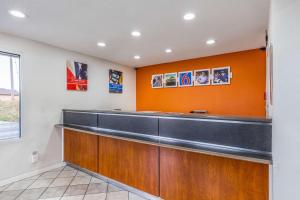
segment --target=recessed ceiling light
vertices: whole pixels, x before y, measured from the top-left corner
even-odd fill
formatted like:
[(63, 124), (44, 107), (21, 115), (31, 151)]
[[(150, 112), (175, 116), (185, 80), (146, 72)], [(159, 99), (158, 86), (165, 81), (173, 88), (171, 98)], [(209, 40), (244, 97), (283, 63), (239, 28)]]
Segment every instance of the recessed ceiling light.
[(107, 45), (103, 42), (98, 42), (97, 45), (101, 47), (105, 47)]
[(186, 21), (193, 20), (195, 18), (195, 14), (193, 13), (186, 13), (183, 18), (185, 19), (183, 20), (188, 20)]
[(172, 51), (172, 49), (166, 49), (165, 52), (167, 53), (171, 53)]
[(132, 36), (137, 37), (141, 36), (141, 33), (138, 31), (132, 31), (131, 34)]
[(207, 46), (208, 45), (212, 45), (215, 44), (216, 41), (214, 39), (210, 39), (206, 41)]
[(26, 16), (23, 12), (16, 10), (10, 10), (9, 13), (13, 16), (19, 18), (25, 18)]
[(134, 58), (135, 59), (137, 60), (141, 58), (139, 55), (135, 55)]

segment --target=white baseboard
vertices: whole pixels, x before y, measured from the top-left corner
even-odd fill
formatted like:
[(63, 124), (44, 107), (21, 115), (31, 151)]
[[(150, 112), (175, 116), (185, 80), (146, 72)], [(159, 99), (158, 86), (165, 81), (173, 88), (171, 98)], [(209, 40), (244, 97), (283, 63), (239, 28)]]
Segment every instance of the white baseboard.
[(53, 170), (53, 169), (61, 167), (66, 165), (66, 163), (64, 162), (63, 162), (53, 165), (40, 169), (30, 172), (19, 175), (8, 179), (2, 180), (0, 182), (0, 186), (2, 186), (21, 180), (27, 178), (43, 173), (47, 171)]

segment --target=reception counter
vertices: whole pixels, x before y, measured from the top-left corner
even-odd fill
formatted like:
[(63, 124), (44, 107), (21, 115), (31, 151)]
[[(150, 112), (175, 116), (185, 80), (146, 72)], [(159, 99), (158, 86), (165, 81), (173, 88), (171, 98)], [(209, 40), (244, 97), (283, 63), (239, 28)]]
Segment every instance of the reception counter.
[(56, 126), (64, 128), (64, 160), (83, 168), (102, 175), (166, 200), (205, 199), (247, 199), (268, 200), (269, 165), (272, 161), (271, 146), (272, 128), (271, 121), (267, 119), (260, 119), (189, 114), (168, 113), (131, 112), (75, 110), (63, 110), (63, 123)]

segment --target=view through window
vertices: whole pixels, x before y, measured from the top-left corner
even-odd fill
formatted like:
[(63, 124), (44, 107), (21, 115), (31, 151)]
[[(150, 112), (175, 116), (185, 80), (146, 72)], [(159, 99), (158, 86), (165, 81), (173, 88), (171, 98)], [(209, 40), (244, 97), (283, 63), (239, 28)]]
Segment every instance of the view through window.
[(20, 57), (17, 55), (6, 53), (0, 52), (0, 140), (7, 139), (16, 138), (20, 137), (20, 104), (19, 75), (19, 63)]

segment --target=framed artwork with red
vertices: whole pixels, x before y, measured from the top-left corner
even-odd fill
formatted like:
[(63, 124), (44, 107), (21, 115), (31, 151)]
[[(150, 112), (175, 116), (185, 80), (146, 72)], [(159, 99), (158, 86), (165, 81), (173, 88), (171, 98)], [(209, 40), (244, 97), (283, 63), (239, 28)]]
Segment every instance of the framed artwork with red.
[(88, 76), (87, 71), (88, 65), (80, 62), (72, 61), (67, 61), (67, 67), (66, 65), (67, 75), (67, 90), (82, 91), (87, 91), (88, 85)]

